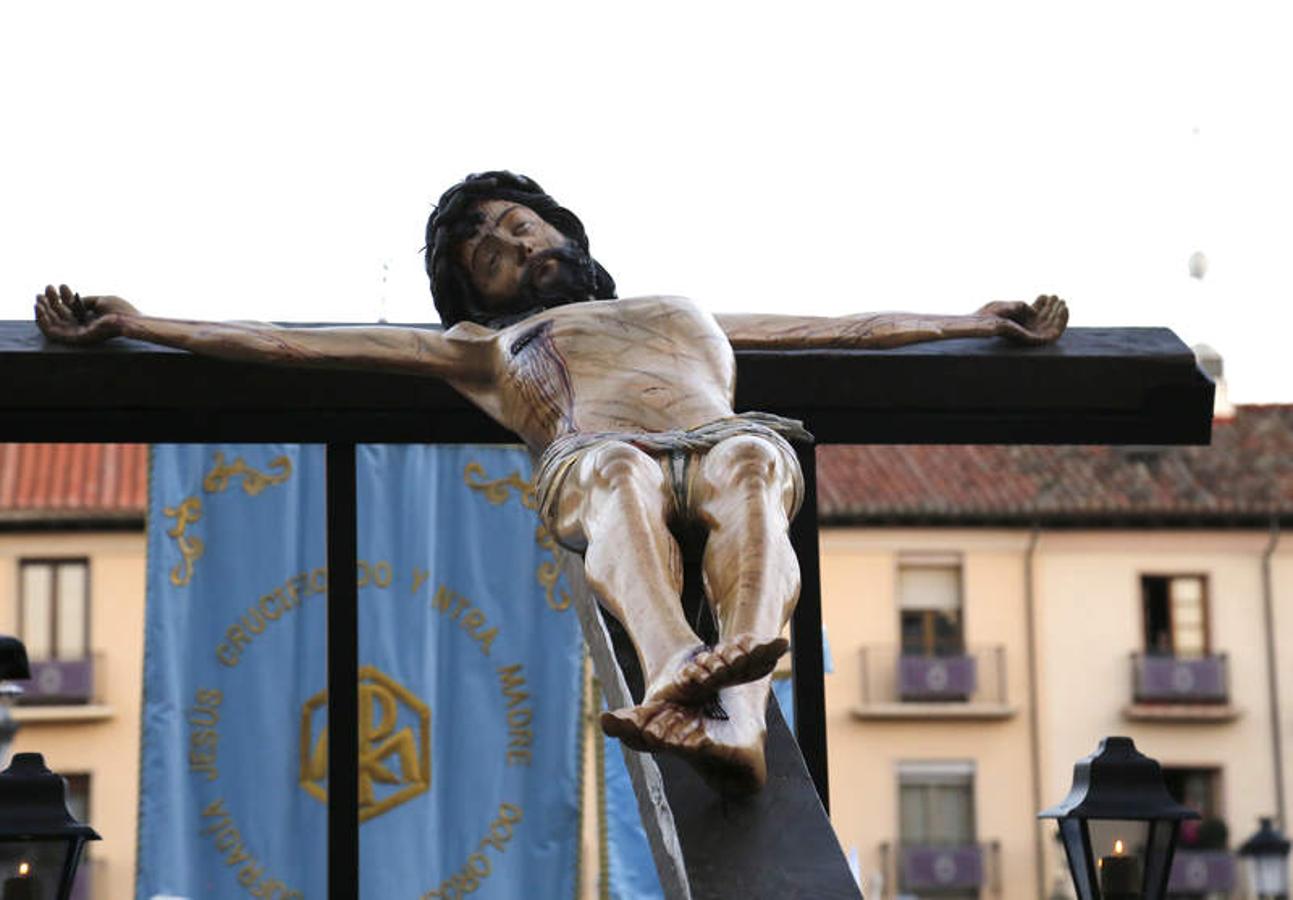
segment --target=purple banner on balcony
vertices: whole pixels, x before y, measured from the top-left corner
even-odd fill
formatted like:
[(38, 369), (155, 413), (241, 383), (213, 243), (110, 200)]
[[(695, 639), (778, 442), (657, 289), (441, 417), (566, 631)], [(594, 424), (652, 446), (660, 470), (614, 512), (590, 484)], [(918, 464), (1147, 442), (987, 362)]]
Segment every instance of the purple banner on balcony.
[(89, 702), (93, 692), (93, 664), (90, 658), (71, 660), (43, 660), (30, 662), (31, 680), (21, 683), (24, 690), (23, 702), (36, 704), (73, 703), (80, 704)]
[(1226, 700), (1225, 658), (1220, 656), (1211, 656), (1194, 659), (1183, 659), (1167, 656), (1144, 656), (1139, 659), (1137, 699), (1153, 701), (1202, 702), (1221, 702)]
[(898, 689), (900, 697), (905, 700), (964, 700), (975, 692), (977, 683), (976, 660), (970, 656), (934, 657), (904, 655), (899, 657), (898, 668)]
[(966, 889), (980, 887), (983, 882), (983, 861), (981, 848), (976, 844), (950, 847), (906, 846), (901, 849), (900, 862), (900, 885), (903, 890), (922, 889)]
[(1203, 893), (1232, 890), (1236, 883), (1235, 859), (1229, 852), (1220, 850), (1212, 851), (1182, 849), (1178, 849), (1174, 856), (1167, 891), (1178, 893)]

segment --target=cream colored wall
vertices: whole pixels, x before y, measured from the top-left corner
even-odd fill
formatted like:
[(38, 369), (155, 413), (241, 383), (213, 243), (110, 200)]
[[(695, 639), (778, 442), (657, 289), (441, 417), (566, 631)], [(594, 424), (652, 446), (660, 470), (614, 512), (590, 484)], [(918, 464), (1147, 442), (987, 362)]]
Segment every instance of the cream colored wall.
[[(1003, 898), (1036, 898), (1035, 834), (1042, 833), (1044, 884), (1049, 888), (1062, 863), (1047, 828), (1036, 832), (1030, 744), (1024, 566), (1030, 533), (984, 529), (827, 529), (821, 534), (824, 613), (837, 672), (826, 679), (832, 818), (843, 847), (858, 849), (864, 873), (880, 868), (878, 844), (894, 841), (898, 830), (896, 768), (899, 760), (973, 760), (976, 770), (977, 831), (980, 841), (1002, 841)], [(1041, 807), (1052, 805), (1068, 793), (1074, 761), (1092, 752), (1103, 735), (1130, 735), (1142, 750), (1166, 765), (1221, 767), (1224, 812), (1234, 847), (1256, 828), (1257, 816), (1274, 814), (1276, 808), (1260, 561), (1270, 535), (1257, 531), (1042, 531), (1035, 549)], [(966, 642), (1006, 645), (1010, 701), (1018, 713), (1007, 721), (858, 721), (850, 712), (860, 699), (859, 646), (898, 643), (895, 576), (900, 551), (950, 551), (963, 553)], [(1149, 723), (1128, 721), (1122, 712), (1131, 698), (1130, 653), (1142, 650), (1141, 574), (1203, 573), (1208, 576), (1212, 650), (1229, 654), (1232, 701), (1241, 711), (1236, 721), (1214, 723)], [(1293, 538), (1286, 538), (1272, 559), (1287, 810), (1293, 812), (1293, 627)]]
[[(972, 761), (975, 767), (976, 827), (979, 842), (1000, 841), (1001, 897), (1014, 900), (1036, 897), (1033, 826), (1034, 809), (1028, 731), (1028, 676), (1024, 597), (1024, 560), (1027, 533), (890, 529), (826, 529), (821, 536), (824, 615), (836, 671), (826, 679), (832, 820), (844, 849), (857, 849), (864, 875), (874, 875), (881, 867), (880, 843), (894, 844), (898, 834), (897, 769), (899, 762), (923, 760)], [(897, 646), (899, 637), (895, 576), (900, 552), (962, 552), (965, 632), (968, 645), (1003, 645), (1007, 675), (1007, 700), (1016, 713), (1003, 721), (948, 721), (944, 720), (860, 721), (850, 712), (860, 702), (860, 646)]]
[[(1231, 829), (1232, 848), (1255, 829), (1258, 815), (1274, 813), (1275, 797), (1266, 646), (1262, 603), (1261, 556), (1268, 539), (1264, 532), (1159, 532), (1046, 533), (1039, 547), (1040, 637), (1048, 677), (1041, 694), (1046, 751), (1043, 781), (1047, 797), (1059, 800), (1070, 786), (1072, 761), (1093, 751), (1100, 735), (1130, 735), (1140, 750), (1168, 766), (1213, 766), (1222, 768), (1222, 813)], [(1127, 721), (1121, 713), (1130, 695), (1129, 653), (1142, 649), (1140, 575), (1202, 572), (1208, 577), (1211, 651), (1229, 656), (1231, 702), (1241, 713), (1235, 721), (1210, 723), (1152, 723)], [(1285, 595), (1293, 572), (1283, 558)], [(1283, 667), (1289, 676), (1287, 652)]]
[[(103, 718), (87, 721), (31, 719), (34, 713), (22, 708), (16, 714), (24, 721), (13, 746), (14, 752), (37, 751), (44, 754), (47, 765), (58, 773), (87, 773), (91, 776), (90, 823), (104, 839), (90, 850), (95, 863), (97, 899), (132, 897), (134, 888), (145, 582), (145, 542), (142, 531), (116, 533), (0, 533), (0, 633), (16, 634), (17, 564), (22, 558), (59, 556), (84, 557), (90, 559), (90, 643), (96, 659), (95, 690), (105, 710), (93, 710)], [(68, 716), (87, 713), (74, 707), (59, 707)], [(42, 716), (57, 712), (48, 708), (39, 711)]]

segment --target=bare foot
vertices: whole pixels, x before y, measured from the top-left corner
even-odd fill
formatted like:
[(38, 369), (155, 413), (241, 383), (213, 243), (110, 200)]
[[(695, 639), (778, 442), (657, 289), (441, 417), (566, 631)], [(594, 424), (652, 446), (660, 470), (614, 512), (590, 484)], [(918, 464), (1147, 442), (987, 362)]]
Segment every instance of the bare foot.
[(687, 740), (696, 741), (703, 733), (703, 713), (699, 707), (687, 707), (660, 701), (649, 701), (640, 705), (602, 713), (599, 720), (605, 735), (619, 739), (626, 747), (639, 752), (659, 752), (687, 747)]
[(683, 706), (667, 702), (655, 701), (624, 709), (601, 713), (601, 724), (604, 732), (639, 752), (670, 753), (688, 761), (714, 790), (723, 795), (749, 794), (761, 788), (766, 780), (764, 713), (768, 688), (767, 679), (755, 683), (739, 685), (722, 691), (715, 702), (702, 706)]
[(710, 647), (695, 648), (680, 655), (646, 691), (646, 702), (659, 701), (682, 705), (695, 705), (705, 702), (725, 687), (755, 681), (771, 673), (788, 646), (788, 640), (780, 637), (762, 641), (750, 634), (744, 634)]

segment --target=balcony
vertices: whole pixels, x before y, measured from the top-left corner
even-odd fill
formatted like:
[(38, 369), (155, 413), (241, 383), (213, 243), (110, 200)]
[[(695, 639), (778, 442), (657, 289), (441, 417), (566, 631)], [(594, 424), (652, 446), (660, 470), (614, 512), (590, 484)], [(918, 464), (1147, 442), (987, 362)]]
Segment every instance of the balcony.
[(1017, 711), (1008, 704), (1004, 646), (973, 647), (961, 655), (929, 656), (904, 654), (896, 647), (863, 647), (860, 651), (861, 690), (860, 701), (851, 712), (858, 719), (1002, 719), (1012, 717)]
[[(942, 892), (984, 891), (986, 896), (996, 896), (999, 891), (999, 843), (992, 842), (983, 844), (933, 844), (899, 843), (894, 853), (891, 844), (881, 844), (882, 864), (886, 873), (886, 883), (896, 885), (898, 897), (917, 892), (936, 895)], [(886, 892), (885, 897), (896, 896)]]
[(1238, 711), (1230, 703), (1228, 657), (1224, 654), (1195, 657), (1182, 657), (1133, 653), (1131, 657), (1132, 702), (1124, 711), (1125, 717), (1132, 720), (1197, 722), (1230, 721), (1238, 716)]
[(90, 703), (95, 697), (94, 685), (95, 659), (91, 656), (80, 659), (31, 660), (30, 665), (31, 677), (29, 681), (18, 682), (24, 691), (18, 702), (24, 705), (70, 705)]
[(1194, 894), (1227, 893), (1237, 885), (1235, 856), (1226, 850), (1203, 850), (1180, 848), (1175, 853), (1167, 887), (1169, 894)]
[(30, 662), (31, 680), (14, 682), (23, 689), (13, 713), (15, 720), (22, 723), (56, 722), (61, 723), (102, 721), (113, 717), (113, 709), (104, 702), (106, 694), (104, 680), (105, 667), (101, 655), (95, 654), (83, 659), (71, 660), (34, 660)]

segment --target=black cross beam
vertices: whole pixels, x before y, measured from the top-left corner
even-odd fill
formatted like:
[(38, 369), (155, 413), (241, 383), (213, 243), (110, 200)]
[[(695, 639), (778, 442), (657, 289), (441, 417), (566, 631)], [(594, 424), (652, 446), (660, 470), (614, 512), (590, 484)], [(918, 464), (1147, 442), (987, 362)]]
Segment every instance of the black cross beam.
[[(281, 368), (221, 361), (123, 339), (89, 349), (49, 345), (30, 322), (0, 322), (0, 441), (245, 442), (327, 443), (328, 449), (329, 896), (334, 900), (358, 898), (357, 620), (354, 447), (357, 443), (515, 442), (515, 438), (437, 380), (401, 375)], [(757, 409), (803, 419), (820, 443), (988, 443), (1205, 444), (1210, 438), (1213, 385), (1196, 365), (1192, 353), (1171, 331), (1160, 328), (1072, 329), (1055, 345), (1023, 349), (998, 340), (957, 340), (882, 351), (738, 351), (737, 410)], [(797, 747), (774, 707), (769, 714), (770, 785), (749, 805), (725, 806), (696, 787), (687, 768), (664, 761), (661, 767), (692, 897), (727, 896), (736, 884), (744, 897), (784, 896), (787, 874), (801, 897), (858, 896), (826, 818), (827, 778), (814, 456), (802, 446), (799, 451), (808, 485), (807, 501), (791, 531), (804, 581), (792, 626)]]

